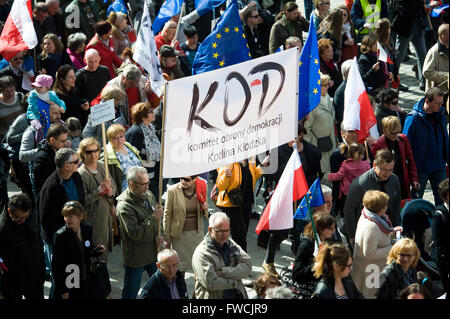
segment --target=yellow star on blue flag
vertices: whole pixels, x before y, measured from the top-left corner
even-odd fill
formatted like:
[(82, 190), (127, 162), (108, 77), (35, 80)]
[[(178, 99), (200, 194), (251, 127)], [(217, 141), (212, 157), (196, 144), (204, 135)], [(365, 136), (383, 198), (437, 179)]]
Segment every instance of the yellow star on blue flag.
[(39, 112), (40, 118), (40, 122), (43, 128), (44, 136), (46, 136), (48, 130), (51, 124), (50, 122), (49, 113), (49, 104), (39, 98), (37, 98), (37, 104)]
[(311, 17), (308, 36), (300, 56), (299, 79), (299, 101), (298, 120), (300, 120), (313, 110), (320, 102), (321, 94), (317, 94), (320, 90), (320, 68), (318, 47), (316, 30), (312, 16)]
[(111, 11), (117, 12), (120, 12), (128, 15), (128, 12), (123, 0), (116, 0), (108, 7), (107, 11), (107, 15), (108, 17)]
[(238, 11), (237, 0), (232, 0), (221, 17), (211, 33), (200, 45), (198, 49), (192, 65), (192, 75), (198, 74), (239, 63), (247, 61), (251, 59), (249, 50)]
[(306, 197), (310, 198), (309, 199), (309, 204), (310, 208), (323, 206), (322, 205), (325, 203), (324, 200), (319, 177), (318, 177), (312, 185), (302, 200), (294, 215), (294, 219), (305, 219), (308, 214), (308, 206), (306, 201)]

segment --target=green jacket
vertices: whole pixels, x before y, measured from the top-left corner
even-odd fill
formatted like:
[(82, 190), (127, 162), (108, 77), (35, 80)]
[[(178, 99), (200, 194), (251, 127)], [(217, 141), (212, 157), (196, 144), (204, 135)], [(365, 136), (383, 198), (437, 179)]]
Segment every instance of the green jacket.
[(128, 187), (123, 193), (117, 197), (117, 216), (119, 221), (119, 225), (121, 233), (121, 239), (123, 262), (124, 266), (133, 267), (141, 267), (149, 264), (155, 261), (157, 257), (157, 252), (156, 237), (158, 234), (158, 227), (159, 221), (152, 216), (153, 210), (157, 205), (156, 197), (149, 191), (146, 192), (146, 198), (149, 204), (148, 210), (145, 205), (145, 198), (137, 196)]

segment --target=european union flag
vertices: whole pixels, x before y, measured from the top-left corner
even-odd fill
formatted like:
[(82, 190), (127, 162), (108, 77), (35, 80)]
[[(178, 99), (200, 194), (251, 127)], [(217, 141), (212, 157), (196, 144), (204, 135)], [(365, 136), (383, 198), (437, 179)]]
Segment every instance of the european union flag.
[(317, 36), (313, 18), (313, 14), (311, 16), (308, 37), (300, 55), (299, 70), (299, 101), (298, 120), (301, 120), (319, 104), (321, 97), (320, 68), (320, 62), (318, 49)]
[(197, 11), (200, 16), (204, 14), (205, 14), (221, 4), (227, 0), (195, 0), (195, 7)]
[(120, 12), (128, 15), (128, 12), (123, 0), (116, 0), (108, 7), (107, 11), (107, 15), (108, 17), (111, 11), (117, 12)]
[(162, 5), (152, 25), (153, 31), (155, 35), (163, 28), (164, 24), (174, 16), (180, 14), (181, 12), (181, 8), (184, 1), (185, 0), (166, 0)]
[(322, 206), (325, 202), (323, 197), (319, 176), (312, 185), (305, 196), (302, 200), (294, 215), (294, 219), (305, 219), (305, 218), (308, 214), (308, 208), (306, 200), (306, 195), (308, 198), (310, 207), (318, 207)]
[(219, 19), (211, 34), (205, 39), (199, 47), (193, 62), (192, 74), (198, 74), (250, 60), (251, 58), (247, 42), (238, 11), (237, 0), (233, 0)]
[(40, 121), (43, 129), (44, 134), (44, 138), (45, 137), (50, 126), (51, 125), (49, 117), (49, 104), (38, 98), (37, 99), (37, 103), (40, 117)]

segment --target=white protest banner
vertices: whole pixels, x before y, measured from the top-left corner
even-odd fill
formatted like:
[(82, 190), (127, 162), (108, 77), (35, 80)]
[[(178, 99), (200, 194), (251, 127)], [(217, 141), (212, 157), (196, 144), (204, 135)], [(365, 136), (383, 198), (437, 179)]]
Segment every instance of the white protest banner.
[(112, 99), (105, 102), (100, 103), (91, 107), (91, 116), (92, 126), (95, 126), (110, 120), (113, 120), (115, 117), (115, 113), (114, 100)]
[(205, 73), (167, 82), (166, 94), (164, 136), (163, 177), (168, 178), (194, 175), (202, 173), (264, 153), (294, 139), (297, 135), (298, 91), (298, 48), (285, 51)]

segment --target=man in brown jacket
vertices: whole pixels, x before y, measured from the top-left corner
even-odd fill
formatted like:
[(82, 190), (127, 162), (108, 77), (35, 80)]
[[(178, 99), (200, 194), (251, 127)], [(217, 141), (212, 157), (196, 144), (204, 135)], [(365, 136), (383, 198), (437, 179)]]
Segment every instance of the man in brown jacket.
[(424, 62), (423, 75), (426, 80), (426, 91), (433, 87), (439, 87), (442, 92), (448, 93), (449, 61), (449, 24), (442, 24), (438, 30), (438, 41), (428, 52)]

